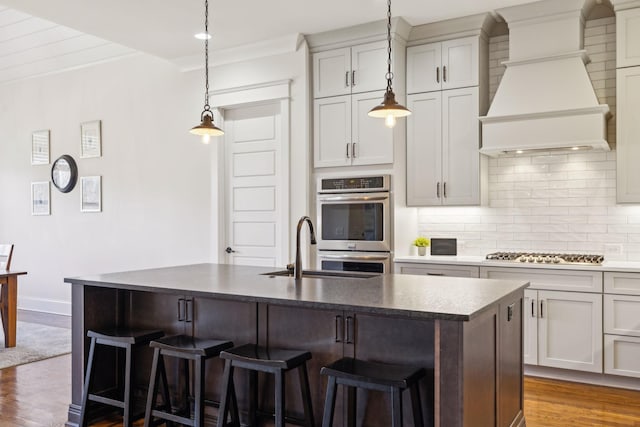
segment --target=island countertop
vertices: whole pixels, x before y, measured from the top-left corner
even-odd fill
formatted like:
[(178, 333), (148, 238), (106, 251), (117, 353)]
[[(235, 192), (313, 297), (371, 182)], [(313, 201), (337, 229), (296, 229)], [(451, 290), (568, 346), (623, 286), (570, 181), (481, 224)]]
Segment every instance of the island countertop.
[(255, 267), (219, 264), (195, 264), (190, 265), (65, 278), (66, 283), (138, 291), (159, 292), (276, 304), (284, 304), (312, 308), (345, 309), (362, 312), (423, 318), (467, 321), (473, 318), (500, 300), (526, 287), (529, 283), (522, 281), (390, 274), (367, 278), (304, 278), (300, 281), (287, 277), (264, 275), (275, 270), (269, 267)]

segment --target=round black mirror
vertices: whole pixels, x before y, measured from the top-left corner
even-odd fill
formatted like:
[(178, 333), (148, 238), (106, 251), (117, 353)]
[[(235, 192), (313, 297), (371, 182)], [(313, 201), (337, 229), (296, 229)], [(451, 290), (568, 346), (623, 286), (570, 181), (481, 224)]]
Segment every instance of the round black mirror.
[(63, 193), (68, 193), (75, 187), (78, 176), (77, 166), (75, 160), (69, 155), (61, 155), (53, 164), (51, 172), (51, 178), (54, 185), (57, 189)]

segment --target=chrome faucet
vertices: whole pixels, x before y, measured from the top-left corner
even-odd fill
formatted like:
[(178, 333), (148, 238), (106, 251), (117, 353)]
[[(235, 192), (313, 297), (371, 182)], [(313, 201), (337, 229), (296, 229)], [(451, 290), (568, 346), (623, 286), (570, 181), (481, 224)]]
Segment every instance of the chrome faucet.
[(301, 229), (304, 223), (307, 222), (309, 227), (310, 233), (310, 244), (314, 245), (317, 243), (313, 226), (311, 220), (308, 216), (304, 216), (299, 219), (297, 226), (296, 237), (296, 255), (295, 262), (293, 270), (295, 279), (301, 279), (303, 270), (302, 269), (302, 264), (300, 244), (300, 237)]

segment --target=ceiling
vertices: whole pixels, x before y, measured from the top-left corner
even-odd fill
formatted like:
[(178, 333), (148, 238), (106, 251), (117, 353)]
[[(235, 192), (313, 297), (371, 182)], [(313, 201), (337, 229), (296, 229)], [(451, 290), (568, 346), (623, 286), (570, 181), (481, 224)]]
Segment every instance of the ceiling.
[[(78, 67), (83, 62), (90, 63), (141, 51), (177, 63), (202, 52), (202, 41), (196, 40), (192, 35), (204, 30), (204, 0), (0, 0), (0, 83), (43, 73), (48, 69)], [(231, 0), (209, 0), (211, 51), (232, 48), (297, 34), (311, 34), (384, 19), (386, 15), (386, 0)], [(494, 10), (503, 7), (526, 3), (531, 0), (395, 0), (392, 5), (393, 16), (401, 16), (411, 24), (415, 25)]]

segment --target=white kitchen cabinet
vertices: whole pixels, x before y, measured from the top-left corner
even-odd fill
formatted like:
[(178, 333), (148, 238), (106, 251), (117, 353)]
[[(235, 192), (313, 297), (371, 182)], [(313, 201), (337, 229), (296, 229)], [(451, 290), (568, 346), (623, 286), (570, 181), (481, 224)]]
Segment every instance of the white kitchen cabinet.
[(413, 114), (407, 118), (407, 206), (463, 205), (477, 205), (481, 203), (481, 186), (480, 167), (482, 159), (479, 150), (480, 141), (479, 108), (479, 96), (478, 87), (467, 88), (410, 95), (407, 104)]
[(613, 335), (604, 335), (604, 373), (609, 374), (640, 378), (640, 337), (623, 336)]
[(407, 48), (407, 93), (410, 94), (475, 86), (479, 85), (479, 37), (466, 37), (458, 39), (426, 44)]
[(616, 146), (617, 168), (617, 203), (640, 203), (640, 170), (637, 166), (640, 161), (640, 124), (638, 118), (640, 114), (640, 66), (638, 67), (623, 68), (617, 70), (617, 141)]
[(321, 167), (384, 164), (393, 162), (393, 131), (385, 126), (383, 120), (374, 120), (367, 115), (372, 108), (380, 103), (383, 96), (383, 92), (368, 92), (368, 93), (322, 98), (314, 100), (314, 167)]
[(620, 10), (616, 12), (616, 30), (617, 34), (616, 47), (617, 47), (616, 58), (618, 68), (634, 66), (640, 66), (640, 8), (634, 8), (632, 9)]
[(605, 293), (631, 295), (640, 295), (640, 274), (631, 272), (604, 272), (604, 289)]
[(442, 264), (433, 264), (427, 263), (423, 264), (415, 263), (395, 263), (395, 274), (402, 274), (423, 275), (434, 276), (463, 277), (475, 278), (479, 278), (479, 267), (475, 266)]
[[(523, 309), (524, 321), (524, 359), (527, 364), (599, 373), (603, 373), (603, 321), (602, 272), (578, 270), (533, 269), (514, 267), (480, 267), (480, 278), (526, 280), (530, 282), (530, 288), (526, 290)], [(574, 292), (577, 290), (588, 290), (592, 292)]]
[(604, 332), (607, 334), (623, 335), (640, 337), (640, 296), (616, 295), (604, 294)]
[(386, 87), (385, 72), (387, 64), (387, 45), (385, 40), (361, 45), (318, 52), (313, 54), (313, 98), (319, 98), (381, 90)]

